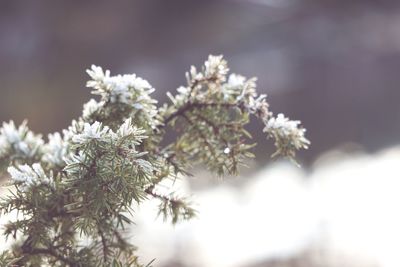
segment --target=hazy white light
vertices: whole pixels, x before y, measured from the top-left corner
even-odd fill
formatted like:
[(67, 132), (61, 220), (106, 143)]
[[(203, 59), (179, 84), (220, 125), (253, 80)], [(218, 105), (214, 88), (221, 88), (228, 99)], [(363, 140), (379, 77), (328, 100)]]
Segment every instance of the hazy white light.
[[(229, 267), (242, 266), (246, 263), (256, 263), (268, 258), (294, 256), (310, 246), (319, 246), (339, 259), (342, 254), (355, 260), (362, 259), (364, 263), (375, 262), (381, 267), (400, 267), (400, 259), (398, 252), (400, 245), (400, 214), (399, 210), (400, 196), (400, 147), (372, 155), (359, 155), (345, 156), (341, 155), (326, 162), (317, 164), (312, 174), (307, 177), (302, 170), (287, 164), (276, 164), (261, 171), (254, 178), (248, 178), (248, 184), (240, 188), (234, 188), (224, 184), (209, 190), (193, 193), (193, 199), (199, 212), (199, 217), (189, 222), (181, 223), (174, 227), (159, 220), (154, 220), (158, 203), (150, 201), (142, 205), (135, 218), (136, 226), (132, 228), (132, 240), (139, 248), (138, 252), (144, 262), (157, 258), (156, 265), (178, 260), (189, 266), (206, 267)], [(187, 182), (178, 179), (177, 187), (182, 188), (181, 195), (190, 195)], [(9, 219), (1, 215), (0, 223), (3, 224)]]

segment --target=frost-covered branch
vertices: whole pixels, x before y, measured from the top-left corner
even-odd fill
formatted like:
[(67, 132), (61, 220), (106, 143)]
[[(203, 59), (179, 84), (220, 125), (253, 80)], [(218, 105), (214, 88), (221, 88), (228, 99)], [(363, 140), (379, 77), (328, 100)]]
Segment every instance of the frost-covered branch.
[[(46, 142), (38, 135), (29, 130), (25, 121), (17, 128), (13, 122), (4, 123), (0, 131), (0, 172), (8, 171), (10, 176), (11, 194), (3, 199), (0, 205), (2, 213), (18, 211), (21, 216), (5, 225), (4, 235), (17, 241), (12, 249), (0, 255), (0, 265), (13, 264), (17, 266), (140, 266), (134, 248), (120, 232), (134, 221), (133, 204), (140, 204), (151, 197), (160, 200), (159, 214), (175, 223), (194, 217), (196, 213), (185, 198), (178, 197), (170, 187), (170, 193), (161, 194), (157, 189), (162, 181), (189, 175), (193, 164), (202, 164), (217, 175), (237, 174), (239, 166), (253, 156), (251, 149), (254, 145), (246, 128), (252, 115), (264, 124), (267, 137), (274, 139), (276, 150), (273, 156), (279, 155), (293, 159), (298, 150), (308, 148), (309, 142), (299, 121), (291, 121), (281, 114), (275, 118), (269, 108), (266, 95), (258, 94), (256, 90), (256, 79), (228, 73), (227, 63), (222, 56), (210, 56), (200, 69), (192, 66), (186, 76), (187, 84), (178, 88), (176, 94), (168, 93), (171, 103), (158, 107), (157, 101), (150, 96), (154, 89), (147, 81), (133, 74), (112, 76), (110, 71), (93, 65), (87, 72), (91, 79), (87, 84), (97, 98), (84, 104), (82, 115), (61, 133), (50, 134)], [(172, 130), (175, 134), (175, 140), (165, 146), (164, 136)]]

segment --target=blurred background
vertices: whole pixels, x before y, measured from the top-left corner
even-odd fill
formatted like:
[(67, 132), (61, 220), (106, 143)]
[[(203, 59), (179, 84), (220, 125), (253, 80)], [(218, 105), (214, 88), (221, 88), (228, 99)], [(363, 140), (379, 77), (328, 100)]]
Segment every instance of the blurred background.
[[(199, 182), (205, 175), (199, 170), (197, 177), (182, 185), (186, 193), (198, 195), (200, 215), (196, 221), (175, 228), (156, 224), (152, 215), (143, 215), (143, 221), (150, 229), (136, 227), (135, 234), (143, 241), (141, 247), (143, 253), (160, 259), (155, 266), (246, 266), (251, 267), (400, 266), (400, 258), (396, 252), (400, 246), (399, 221), (397, 217), (400, 189), (398, 165), (400, 158), (400, 150), (396, 147), (400, 142), (400, 2), (396, 0), (218, 0), (77, 1), (14, 1), (0, 1), (0, 121), (14, 120), (19, 123), (27, 117), (31, 129), (45, 134), (63, 129), (80, 114), (82, 106), (90, 97), (90, 91), (84, 87), (87, 77), (85, 70), (92, 64), (100, 65), (115, 73), (134, 73), (146, 79), (156, 88), (155, 97), (162, 103), (166, 101), (165, 93), (185, 83), (184, 72), (192, 65), (200, 66), (209, 54), (224, 54), (232, 71), (249, 77), (257, 75), (259, 91), (268, 95), (272, 111), (284, 113), (293, 119), (300, 119), (308, 130), (307, 135), (312, 142), (311, 150), (298, 154), (303, 170), (279, 162), (268, 166), (271, 146), (262, 133), (262, 126), (255, 123), (250, 126), (258, 144), (256, 149), (257, 159), (248, 175), (224, 182), (217, 181)], [(152, 243), (150, 235), (156, 236)]]

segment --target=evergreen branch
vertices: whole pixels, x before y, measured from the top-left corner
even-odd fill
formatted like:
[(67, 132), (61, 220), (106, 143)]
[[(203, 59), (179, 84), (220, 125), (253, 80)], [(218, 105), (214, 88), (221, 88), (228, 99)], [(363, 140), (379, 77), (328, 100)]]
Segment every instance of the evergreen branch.
[(229, 103), (205, 103), (197, 102), (191, 103), (193, 102), (188, 102), (188, 103), (181, 107), (176, 111), (165, 118), (161, 127), (165, 127), (165, 125), (167, 125), (174, 119), (180, 116), (182, 116), (186, 113), (196, 109), (202, 109), (210, 107), (229, 107), (227, 108), (237, 107), (237, 104)]
[(78, 262), (73, 260), (70, 258), (58, 253), (54, 248), (33, 248), (25, 242), (24, 241), (24, 245), (21, 246), (22, 250), (22, 257), (16, 262), (15, 263), (16, 266), (25, 266), (26, 259), (27, 260), (29, 260), (29, 256), (40, 255), (48, 255), (54, 257), (56, 260), (64, 263), (71, 267), (77, 267), (79, 266)]
[(107, 243), (106, 237), (103, 231), (102, 231), (100, 226), (98, 224), (98, 233), (101, 239), (103, 255), (103, 263), (106, 264), (109, 262), (108, 257), (108, 255), (110, 251), (108, 246)]
[[(15, 188), (0, 204), (0, 211), (7, 213), (18, 211), (23, 216), (6, 225), (3, 235), (17, 237), (17, 233), (26, 238), (22, 244), (18, 243), (7, 253), (0, 255), (0, 263), (11, 262), (21, 266), (38, 266), (44, 264), (75, 267), (108, 265), (123, 266), (139, 266), (134, 246), (118, 232), (133, 221), (124, 214), (132, 212), (132, 202), (139, 204), (150, 197), (160, 200), (159, 213), (175, 223), (182, 219), (191, 219), (196, 213), (183, 198), (160, 194), (155, 191), (157, 185), (166, 179), (180, 175), (190, 175), (187, 170), (192, 162), (204, 163), (208, 169), (220, 175), (236, 174), (238, 165), (245, 158), (251, 157), (249, 150), (253, 145), (245, 143), (252, 137), (244, 130), (251, 114), (264, 122), (267, 137), (274, 139), (278, 154), (293, 159), (298, 150), (308, 148), (309, 142), (305, 137), (305, 130), (298, 121), (292, 121), (280, 114), (274, 118), (269, 110), (265, 95), (257, 94), (255, 80), (232, 74), (228, 77), (227, 62), (220, 56), (210, 56), (199, 72), (194, 66), (187, 74), (187, 86), (178, 88), (178, 95), (170, 96), (172, 104), (157, 108), (155, 100), (150, 95), (154, 90), (148, 82), (133, 74), (111, 76), (110, 71), (94, 66), (87, 71), (91, 78), (87, 85), (99, 99), (92, 99), (84, 105), (82, 115), (61, 133), (50, 134), (47, 142), (28, 128), (26, 122), (17, 127), (14, 122), (4, 123), (0, 130), (0, 173), (7, 169), (11, 178), (11, 183)], [(162, 143), (170, 127), (179, 133), (173, 142), (164, 147)], [(82, 248), (79, 244), (79, 237), (87, 237), (89, 244)], [(185, 128), (182, 134), (179, 123), (181, 119)]]

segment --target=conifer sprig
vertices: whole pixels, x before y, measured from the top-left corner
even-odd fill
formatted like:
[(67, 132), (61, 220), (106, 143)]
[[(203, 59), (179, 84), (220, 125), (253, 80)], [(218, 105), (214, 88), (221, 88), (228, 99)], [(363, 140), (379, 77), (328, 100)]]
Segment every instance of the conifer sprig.
[[(270, 112), (266, 96), (256, 93), (256, 79), (228, 73), (227, 63), (222, 56), (210, 56), (199, 71), (193, 66), (186, 75), (187, 84), (178, 88), (176, 94), (167, 93), (172, 103), (157, 107), (157, 101), (150, 96), (154, 90), (148, 82), (134, 74), (111, 76), (110, 72), (94, 65), (87, 72), (92, 79), (86, 84), (99, 99), (92, 99), (83, 106), (82, 116), (76, 120), (63, 132), (49, 135), (47, 142), (28, 129), (26, 122), (17, 128), (13, 122), (4, 123), (0, 131), (0, 172), (8, 171), (12, 188), (0, 204), (2, 214), (18, 211), (20, 215), (5, 225), (4, 235), (15, 240), (14, 247), (0, 255), (0, 266), (144, 266), (139, 263), (135, 247), (126, 239), (126, 229), (134, 220), (132, 207), (152, 197), (160, 201), (159, 214), (173, 223), (191, 218), (197, 214), (187, 200), (173, 193), (161, 194), (157, 189), (161, 181), (189, 175), (191, 165), (203, 164), (212, 172), (222, 176), (228, 174), (237, 174), (239, 166), (247, 159), (253, 157), (251, 135), (245, 129), (252, 115), (265, 125), (266, 136), (274, 139), (276, 148), (274, 156), (280, 155), (294, 159), (297, 150), (308, 148), (309, 143), (299, 121), (291, 121), (281, 114), (276, 117)], [(166, 146), (164, 138), (168, 131), (175, 132), (175, 139)]]

